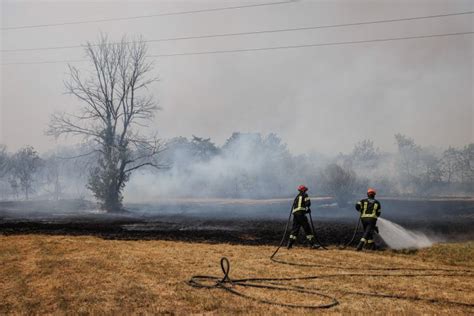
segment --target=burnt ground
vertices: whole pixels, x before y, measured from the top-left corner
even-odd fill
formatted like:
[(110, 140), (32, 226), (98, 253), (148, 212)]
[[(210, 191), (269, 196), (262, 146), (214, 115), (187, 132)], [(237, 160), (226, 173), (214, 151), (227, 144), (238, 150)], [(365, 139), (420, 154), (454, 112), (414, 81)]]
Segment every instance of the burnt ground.
[[(118, 214), (106, 214), (98, 211), (93, 203), (81, 200), (67, 201), (0, 202), (0, 234), (6, 235), (29, 234), (64, 235), (90, 235), (108, 239), (133, 240), (168, 240), (192, 242), (225, 243), (256, 245), (277, 245), (284, 231), (288, 217), (288, 201), (280, 200), (259, 202), (233, 200), (214, 202), (197, 201), (189, 202), (175, 201), (150, 204), (127, 204), (128, 211)], [(451, 241), (459, 241), (474, 240), (474, 200), (392, 200), (382, 200), (384, 218), (391, 220), (407, 228), (419, 231), (438, 240)], [(342, 245), (352, 237), (357, 220), (357, 215), (352, 207), (340, 208), (329, 199), (320, 199), (313, 203), (313, 217), (316, 233), (323, 244), (332, 245)], [(383, 241), (379, 238), (378, 242), (383, 246)]]

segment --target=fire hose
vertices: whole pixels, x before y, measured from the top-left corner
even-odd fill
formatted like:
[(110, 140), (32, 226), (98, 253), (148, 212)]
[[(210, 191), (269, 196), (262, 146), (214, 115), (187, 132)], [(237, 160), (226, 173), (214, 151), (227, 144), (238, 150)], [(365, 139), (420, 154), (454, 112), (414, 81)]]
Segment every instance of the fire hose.
[[(288, 231), (289, 225), (291, 221), (292, 212), (292, 208), (290, 208), (289, 216), (288, 218), (282, 238), (277, 248), (274, 252), (270, 257), (271, 261), (276, 261), (272, 259), (274, 258), (274, 257), (283, 245), (285, 241)], [(315, 232), (314, 226), (311, 214), (311, 212), (309, 212), (311, 227), (313, 235), (318, 243), (323, 249), (328, 250), (320, 241), (317, 236)]]
[[(221, 289), (237, 296), (252, 300), (261, 303), (285, 307), (294, 308), (319, 309), (330, 308), (340, 304), (337, 298), (320, 291), (328, 291), (326, 289), (307, 287), (288, 284), (291, 281), (312, 280), (334, 278), (359, 277), (427, 277), (440, 276), (444, 277), (453, 276), (474, 277), (474, 271), (470, 270), (438, 269), (422, 268), (418, 269), (404, 268), (393, 269), (389, 268), (380, 270), (433, 271), (451, 271), (451, 273), (424, 273), (420, 274), (404, 273), (394, 274), (390, 273), (380, 274), (344, 273), (316, 275), (282, 278), (257, 278), (231, 279), (229, 275), (230, 269), (230, 263), (228, 259), (223, 257), (220, 262), (221, 268), (224, 275), (222, 278), (214, 276), (204, 275), (195, 275), (186, 283), (194, 288)], [(263, 299), (250, 295), (241, 292), (236, 289), (238, 286), (280, 291), (303, 293), (323, 298), (328, 300), (328, 302), (313, 305), (305, 304), (293, 304)], [(426, 302), (431, 303), (435, 303), (474, 308), (474, 303), (470, 303), (433, 298), (428, 298), (417, 296), (408, 296), (375, 292), (350, 291), (342, 290), (334, 290), (337, 292), (348, 295), (355, 295), (362, 296)], [(329, 268), (332, 266), (322, 265), (320, 266)]]
[[(371, 267), (369, 270), (379, 272), (370, 274), (360, 273), (343, 273), (316, 275), (282, 278), (257, 278), (231, 279), (229, 275), (230, 271), (230, 264), (229, 259), (222, 257), (220, 263), (223, 274), (222, 278), (214, 276), (204, 275), (195, 275), (186, 283), (194, 288), (221, 289), (235, 295), (261, 303), (293, 308), (321, 309), (334, 307), (340, 303), (337, 298), (321, 292), (328, 289), (307, 287), (288, 284), (290, 281), (353, 277), (428, 277), (439, 276), (443, 277), (454, 276), (474, 277), (474, 270), (463, 270), (436, 268)], [(314, 296), (321, 297), (328, 300), (327, 302), (313, 305), (303, 304), (292, 304), (258, 298), (241, 292), (236, 289), (238, 286), (280, 291), (303, 293)], [(339, 293), (353, 295), (414, 301), (422, 301), (430, 303), (438, 303), (465, 307), (474, 308), (474, 303), (469, 303), (433, 298), (428, 298), (417, 296), (408, 296), (375, 292), (370, 292), (335, 290)], [(291, 217), (291, 210), (281, 241), (277, 248), (270, 257), (270, 260), (276, 263), (305, 267), (319, 267), (327, 269), (360, 270), (358, 267), (348, 267), (340, 265), (294, 263), (276, 259), (276, 255), (284, 243), (288, 230)], [(360, 225), (360, 217), (351, 239), (340, 249), (344, 249), (350, 245), (354, 240)], [(311, 227), (317, 242), (325, 249), (328, 250), (316, 237), (312, 218), (310, 214)], [(387, 272), (400, 271), (404, 273), (379, 273), (384, 271)], [(406, 273), (410, 271), (424, 272), (426, 273)]]
[[(299, 308), (307, 308), (311, 309), (328, 308), (338, 305), (339, 303), (336, 298), (330, 296), (312, 289), (298, 286), (293, 286), (289, 285), (285, 286), (272, 282), (295, 280), (298, 278), (258, 278), (236, 279), (232, 279), (229, 277), (230, 265), (228, 258), (222, 257), (220, 263), (224, 276), (221, 278), (213, 276), (200, 275), (192, 276), (188, 283), (190, 286), (198, 288), (219, 288), (238, 296), (253, 300), (258, 302), (286, 307)], [(235, 289), (236, 286), (249, 287), (279, 291), (287, 291), (310, 294), (325, 298), (330, 301), (327, 303), (313, 305), (293, 304), (283, 303), (261, 299), (240, 292)], [(213, 281), (214, 283), (209, 285), (204, 283), (206, 281)]]
[(355, 239), (356, 236), (361, 223), (361, 219), (359, 216), (357, 223), (355, 227), (354, 232), (350, 240), (346, 243), (339, 247), (340, 251), (341, 250), (345, 249), (352, 244)]

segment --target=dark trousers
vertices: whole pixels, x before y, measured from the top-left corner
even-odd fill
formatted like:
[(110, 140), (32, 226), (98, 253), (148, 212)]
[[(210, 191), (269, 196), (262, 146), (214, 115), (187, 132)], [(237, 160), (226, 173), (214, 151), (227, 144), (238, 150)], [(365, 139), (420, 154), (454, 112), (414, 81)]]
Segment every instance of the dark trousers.
[(290, 237), (293, 236), (295, 240), (297, 235), (298, 236), (299, 231), (302, 226), (303, 228), (308, 239), (311, 239), (307, 236), (314, 236), (307, 218), (305, 214), (301, 212), (295, 212), (293, 216), (293, 223)]
[(361, 241), (367, 243), (373, 243), (374, 241), (374, 233), (376, 225), (377, 219), (375, 218), (361, 218), (362, 223), (364, 231)]

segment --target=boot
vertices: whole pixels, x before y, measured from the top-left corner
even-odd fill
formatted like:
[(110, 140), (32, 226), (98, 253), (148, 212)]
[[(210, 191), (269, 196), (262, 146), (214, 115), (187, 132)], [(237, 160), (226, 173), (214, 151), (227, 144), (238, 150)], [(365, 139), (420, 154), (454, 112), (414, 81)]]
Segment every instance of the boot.
[(371, 242), (373, 243), (369, 243), (367, 246), (367, 249), (370, 250), (375, 250), (375, 243)]
[(356, 251), (361, 251), (363, 248), (365, 244), (365, 242), (361, 241), (360, 241), (356, 249)]
[(291, 249), (293, 246), (294, 240), (290, 239), (288, 242), (287, 247), (287, 249)]
[(322, 246), (321, 245), (314, 243), (313, 242), (310, 246), (311, 249), (318, 249)]

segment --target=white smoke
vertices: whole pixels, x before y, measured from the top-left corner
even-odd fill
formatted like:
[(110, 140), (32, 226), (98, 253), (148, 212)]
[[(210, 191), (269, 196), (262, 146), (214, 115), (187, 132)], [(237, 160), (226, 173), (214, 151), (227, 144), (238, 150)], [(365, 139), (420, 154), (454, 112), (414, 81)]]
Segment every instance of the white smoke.
[(295, 164), (295, 159), (277, 136), (272, 134), (263, 137), (259, 133), (251, 134), (235, 133), (227, 143), (219, 149), (219, 153), (210, 157), (200, 158), (198, 150), (175, 149), (167, 153), (171, 167), (167, 170), (156, 172), (140, 171), (133, 175), (124, 193), (126, 201), (155, 201), (163, 197), (193, 197), (206, 198), (215, 197), (238, 198), (269, 198), (284, 197), (295, 191), (297, 184), (303, 183), (311, 185), (304, 175), (310, 173), (307, 168), (299, 168), (305, 164)]

